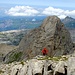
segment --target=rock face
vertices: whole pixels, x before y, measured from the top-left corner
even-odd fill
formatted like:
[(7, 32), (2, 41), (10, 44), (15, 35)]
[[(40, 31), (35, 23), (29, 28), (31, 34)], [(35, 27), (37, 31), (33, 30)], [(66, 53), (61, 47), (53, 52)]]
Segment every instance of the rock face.
[(70, 34), (66, 28), (65, 28), (63, 23), (61, 21), (57, 16), (50, 16), (48, 17), (47, 17), (39, 28), (33, 30), (22, 39), (19, 45), (19, 50), (23, 50), (24, 56), (22, 57), (25, 57), (25, 55), (29, 57), (39, 55), (37, 54), (42, 54), (41, 51), (43, 48), (47, 48), (49, 52), (48, 53), (49, 56), (59, 56), (65, 54), (71, 53), (73, 50), (72, 51), (73, 46), (70, 36)]
[[(23, 61), (19, 62), (15, 62), (8, 64), (0, 64), (0, 75), (75, 75), (75, 56), (69, 56), (61, 57), (60, 59), (57, 57), (53, 57), (51, 60), (49, 56), (46, 60), (46, 57), (40, 56), (38, 58), (38, 56), (34, 58), (26, 61), (24, 63)], [(55, 60), (55, 58), (60, 60), (56, 61), (58, 60)], [(64, 59), (66, 60), (63, 60)]]
[[(65, 62), (64, 61), (60, 61), (60, 62), (57, 61), (57, 64), (56, 61), (53, 62), (54, 61), (48, 60), (46, 59), (46, 60), (41, 60), (42, 59), (38, 60), (38, 59), (34, 58), (30, 60), (27, 60), (26, 62), (21, 61), (21, 62), (11, 63), (11, 64), (2, 64), (2, 65), (0, 65), (0, 75), (53, 75), (54, 74), (55, 75), (56, 74), (56, 72), (60, 72), (58, 69), (60, 69), (61, 70), (61, 73), (65, 73), (65, 71), (64, 71), (64, 65), (65, 65)], [(57, 68), (57, 67), (59, 67)], [(43, 58), (43, 57), (42, 57)], [(61, 68), (61, 69), (60, 68)], [(62, 69), (63, 69), (63, 70)]]
[(31, 31), (26, 35), (25, 36), (21, 41), (19, 45), (19, 49), (18, 47), (16, 51), (13, 51), (8, 54), (4, 57), (4, 61), (8, 63), (9, 62), (16, 61), (25, 60), (29, 58), (31, 58), (38, 55), (42, 55), (42, 49), (47, 48), (48, 52), (48, 56), (59, 56), (68, 54), (73, 52), (73, 44), (71, 40), (70, 34), (66, 28), (65, 28), (63, 23), (61, 21), (57, 16), (50, 16), (46, 18), (40, 27)]

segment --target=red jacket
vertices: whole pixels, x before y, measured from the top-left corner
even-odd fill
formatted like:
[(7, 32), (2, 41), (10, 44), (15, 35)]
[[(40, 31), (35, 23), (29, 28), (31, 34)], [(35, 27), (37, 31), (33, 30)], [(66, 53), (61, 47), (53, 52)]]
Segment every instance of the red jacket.
[(47, 55), (48, 53), (48, 51), (45, 47), (42, 51), (43, 56), (44, 55)]

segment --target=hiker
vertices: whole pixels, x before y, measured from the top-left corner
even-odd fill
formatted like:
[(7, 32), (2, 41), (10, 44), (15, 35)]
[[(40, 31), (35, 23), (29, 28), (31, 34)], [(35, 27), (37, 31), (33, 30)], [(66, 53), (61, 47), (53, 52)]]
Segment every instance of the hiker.
[(44, 56), (48, 54), (48, 51), (45, 47), (42, 51), (42, 53)]

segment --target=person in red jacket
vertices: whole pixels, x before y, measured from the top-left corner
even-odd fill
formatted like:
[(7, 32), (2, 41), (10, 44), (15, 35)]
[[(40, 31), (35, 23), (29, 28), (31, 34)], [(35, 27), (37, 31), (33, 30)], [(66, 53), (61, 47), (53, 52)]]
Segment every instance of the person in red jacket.
[(44, 55), (47, 55), (48, 53), (48, 51), (45, 47), (42, 51), (43, 56)]

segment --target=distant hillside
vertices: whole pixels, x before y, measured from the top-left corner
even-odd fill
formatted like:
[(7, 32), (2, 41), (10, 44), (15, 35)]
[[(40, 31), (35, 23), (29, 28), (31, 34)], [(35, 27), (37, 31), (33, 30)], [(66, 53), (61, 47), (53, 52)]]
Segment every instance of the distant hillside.
[(31, 29), (36, 28), (41, 25), (42, 22), (45, 17), (46, 16), (42, 16), (28, 17), (13, 17), (9, 16), (11, 17), (6, 17), (0, 18), (0, 31), (14, 30), (23, 29)]
[[(40, 16), (26, 17), (15, 17), (9, 16), (11, 17), (8, 16), (6, 17), (4, 17), (0, 18), (0, 31), (7, 31), (12, 30), (25, 29), (33, 29), (39, 27), (42, 23), (46, 16)], [(72, 18), (67, 16), (66, 18), (61, 21), (65, 24), (65, 26), (68, 28), (75, 28), (75, 19)]]
[(65, 24), (66, 27), (70, 29), (74, 29), (75, 27), (75, 19), (68, 16), (66, 18), (61, 21)]
[(26, 29), (21, 29), (23, 30), (16, 30), (6, 31), (0, 32), (0, 44), (4, 44), (13, 45), (19, 45), (19, 43), (21, 40), (30, 30)]
[(17, 50), (15, 49), (19, 46), (15, 46), (4, 44), (0, 44), (0, 62), (4, 61), (3, 60), (3, 56), (4, 57), (10, 52), (13, 50)]
[(13, 46), (5, 44), (0, 44), (0, 58), (2, 54), (2, 56), (4, 56), (11, 51), (17, 47), (18, 46)]

